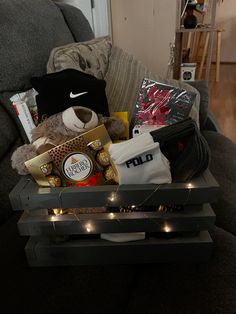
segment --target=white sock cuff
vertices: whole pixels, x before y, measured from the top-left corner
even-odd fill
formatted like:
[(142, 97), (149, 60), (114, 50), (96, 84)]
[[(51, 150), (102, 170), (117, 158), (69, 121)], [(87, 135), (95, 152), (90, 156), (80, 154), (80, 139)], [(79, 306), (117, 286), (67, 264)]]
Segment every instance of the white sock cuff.
[(124, 162), (138, 155), (140, 155), (145, 152), (151, 150), (155, 148), (159, 148), (159, 143), (153, 141), (153, 137), (149, 133), (145, 133), (126, 141), (119, 143), (115, 144), (111, 144), (109, 148), (109, 152), (112, 158), (116, 164), (119, 164)]

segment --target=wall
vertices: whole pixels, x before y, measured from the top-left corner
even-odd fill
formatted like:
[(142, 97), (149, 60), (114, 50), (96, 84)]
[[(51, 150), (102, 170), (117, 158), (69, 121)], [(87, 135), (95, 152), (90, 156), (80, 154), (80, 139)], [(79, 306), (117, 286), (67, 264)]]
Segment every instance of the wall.
[(234, 0), (225, 0), (219, 5), (221, 6), (217, 6), (216, 22), (216, 26), (225, 30), (222, 34), (222, 39), (221, 58), (221, 62), (236, 62), (236, 42), (235, 38), (236, 34), (236, 1)]
[(145, 64), (152, 71), (157, 73), (162, 76), (166, 76), (170, 54), (169, 42), (174, 42), (174, 40), (176, 21), (176, 0), (171, 0), (111, 0), (110, 4), (111, 8), (112, 29), (113, 43), (128, 52), (134, 55)]
[(90, 1), (86, 0), (55, 0), (53, 1), (61, 2), (72, 5), (79, 8), (81, 10), (88, 20), (92, 28), (93, 29), (94, 29), (93, 20), (92, 14), (91, 5)]
[(69, 4), (79, 8), (84, 14), (88, 20), (93, 30), (95, 37), (107, 36), (109, 33), (108, 17), (107, 4), (107, 0), (93, 0), (94, 6), (94, 8), (92, 8), (90, 0), (54, 0), (61, 2)]

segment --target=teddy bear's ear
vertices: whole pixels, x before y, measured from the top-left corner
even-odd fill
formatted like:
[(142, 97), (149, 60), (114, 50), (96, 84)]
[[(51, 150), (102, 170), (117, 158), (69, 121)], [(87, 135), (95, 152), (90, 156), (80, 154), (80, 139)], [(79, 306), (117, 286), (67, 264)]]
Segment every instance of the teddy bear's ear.
[(125, 130), (125, 126), (123, 121), (120, 118), (116, 117), (101, 117), (99, 122), (102, 124), (104, 124), (106, 128), (111, 139), (114, 140), (118, 139), (124, 131)]
[(26, 144), (17, 148), (14, 152), (11, 158), (12, 166), (13, 169), (16, 169), (17, 173), (21, 175), (25, 175), (29, 174), (29, 172), (24, 163), (28, 160), (36, 156), (37, 156), (37, 154), (35, 146), (31, 144)]

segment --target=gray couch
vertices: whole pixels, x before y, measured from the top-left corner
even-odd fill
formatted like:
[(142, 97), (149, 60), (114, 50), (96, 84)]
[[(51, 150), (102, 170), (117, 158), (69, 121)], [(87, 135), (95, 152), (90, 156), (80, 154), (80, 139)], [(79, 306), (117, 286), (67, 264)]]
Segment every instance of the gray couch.
[(11, 154), (17, 147), (28, 141), (8, 100), (15, 93), (30, 88), (30, 76), (46, 74), (46, 65), (51, 49), (74, 41), (82, 41), (91, 39), (93, 35), (88, 23), (80, 11), (67, 5), (56, 4), (49, 0), (0, 0), (0, 170), (0, 247), (1, 313), (37, 314), (56, 313), (76, 314), (89, 313), (113, 313), (162, 313), (180, 314), (189, 313), (216, 313), (227, 314), (236, 313), (236, 195), (236, 147), (232, 142), (217, 131), (207, 112), (207, 85), (200, 82), (193, 83), (201, 95), (201, 112), (200, 123), (202, 132), (207, 140), (212, 152), (210, 169), (221, 186), (221, 194), (217, 203), (212, 204), (216, 214), (216, 227), (211, 234), (214, 240), (214, 251), (211, 259), (206, 265), (184, 264), (93, 266), (33, 269), (28, 267), (24, 254), (24, 247), (27, 239), (18, 235), (17, 222), (19, 215), (11, 210), (8, 194), (20, 178), (11, 168), (10, 161)]

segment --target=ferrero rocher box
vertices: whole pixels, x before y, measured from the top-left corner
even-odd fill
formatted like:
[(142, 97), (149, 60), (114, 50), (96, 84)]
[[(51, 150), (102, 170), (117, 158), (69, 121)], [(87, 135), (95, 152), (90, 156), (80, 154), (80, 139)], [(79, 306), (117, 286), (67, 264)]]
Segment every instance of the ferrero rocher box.
[(88, 186), (103, 185), (108, 183), (113, 184), (116, 177), (116, 172), (114, 167), (110, 164), (110, 160), (108, 152), (108, 148), (111, 142), (109, 135), (104, 125), (101, 125), (85, 133), (49, 150), (38, 156), (25, 162), (25, 164), (31, 174), (40, 186), (49, 186), (53, 187), (58, 186), (68, 186), (72, 185), (81, 186)]

